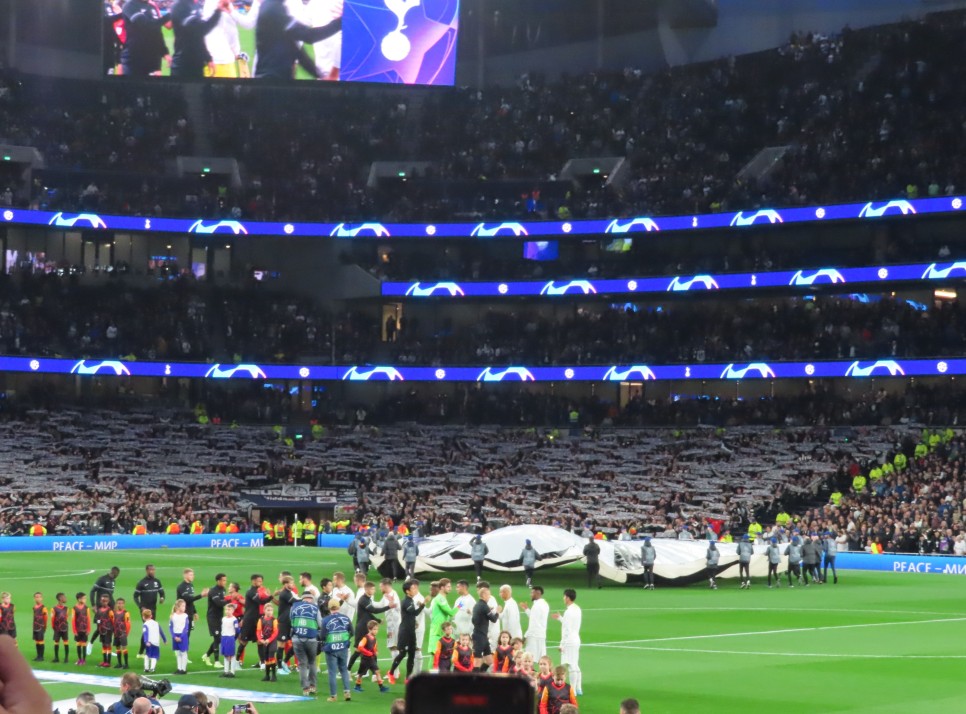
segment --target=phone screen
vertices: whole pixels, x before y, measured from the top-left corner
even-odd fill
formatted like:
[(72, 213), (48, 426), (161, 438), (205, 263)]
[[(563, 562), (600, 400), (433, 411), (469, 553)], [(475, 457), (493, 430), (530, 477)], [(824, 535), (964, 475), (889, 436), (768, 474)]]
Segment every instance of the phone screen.
[(406, 691), (406, 714), (531, 714), (534, 710), (534, 689), (529, 681), (519, 677), (477, 674), (421, 674), (410, 681)]

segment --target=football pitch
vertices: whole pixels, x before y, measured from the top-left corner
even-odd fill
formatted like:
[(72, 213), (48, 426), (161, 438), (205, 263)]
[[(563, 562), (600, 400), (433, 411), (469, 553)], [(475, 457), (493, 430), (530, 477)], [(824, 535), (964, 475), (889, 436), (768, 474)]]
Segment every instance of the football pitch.
[[(581, 712), (616, 713), (621, 699), (635, 696), (648, 712), (740, 712), (776, 710), (786, 713), (843, 712), (962, 712), (963, 666), (966, 661), (966, 602), (962, 580), (954, 576), (843, 572), (839, 584), (769, 590), (759, 579), (747, 592), (726, 579), (715, 592), (701, 586), (650, 591), (610, 583), (600, 590), (587, 590), (582, 568), (570, 567), (539, 572), (535, 581), (544, 586), (553, 612), (562, 610), (562, 589), (575, 586), (583, 613), (581, 664), (584, 682)], [(275, 548), (248, 551), (168, 550), (97, 553), (5, 553), (0, 564), (0, 589), (13, 593), (20, 648), (29, 660), (35, 656), (31, 635), (32, 595), (39, 590), (50, 608), (56, 592), (67, 592), (69, 605), (77, 591), (89, 592), (95, 579), (116, 564), (121, 570), (116, 595), (127, 598), (132, 618), (132, 669), (139, 671), (142, 661), (135, 658), (140, 622), (129, 599), (146, 563), (154, 563), (168, 596), (157, 618), (165, 630), (183, 568), (196, 569), (196, 590), (209, 585), (220, 570), (245, 587), (252, 572), (264, 573), (267, 586), (274, 589), (279, 570), (310, 571), (316, 583), (336, 570), (351, 571), (349, 558), (342, 550)], [(217, 687), (301, 696), (297, 674), (281, 677), (277, 683), (262, 683), (260, 670), (248, 668), (232, 681), (218, 678), (219, 671), (204, 666), (200, 660), (209, 643), (204, 622), (205, 602), (200, 600), (201, 625), (191, 642), (189, 675), (176, 676), (173, 652), (165, 646), (156, 674), (193, 690)], [(85, 667), (52, 663), (52, 644), (47, 630), (47, 662), (34, 664), (54, 700), (72, 697), (81, 691), (114, 692), (120, 670), (101, 669), (97, 644)], [(260, 714), (305, 714), (328, 708), (385, 714), (393, 698), (404, 694), (401, 681), (383, 695), (367, 680), (364, 693), (354, 695), (351, 703), (318, 700), (258, 704)], [(522, 575), (490, 574), (492, 584), (511, 583), (517, 600), (528, 599)], [(58, 680), (61, 672), (106, 677), (102, 686)], [(556, 662), (559, 625), (551, 620), (547, 642)], [(219, 712), (245, 699), (225, 697)], [(173, 712), (178, 694), (165, 698), (166, 711)], [(380, 658), (389, 657), (380, 633)], [(426, 595), (431, 577), (424, 577), (422, 591)], [(318, 689), (327, 691), (324, 671)]]

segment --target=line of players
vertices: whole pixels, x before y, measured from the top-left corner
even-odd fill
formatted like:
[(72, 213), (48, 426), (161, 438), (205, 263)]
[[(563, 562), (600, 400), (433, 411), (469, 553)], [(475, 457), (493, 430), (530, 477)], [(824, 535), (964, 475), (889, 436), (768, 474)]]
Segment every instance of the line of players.
[[(166, 11), (154, 0), (105, 0), (104, 13), (107, 30), (105, 60), (107, 73), (143, 78), (160, 74), (162, 61), (167, 58), (172, 76), (196, 79), (204, 77), (245, 78), (252, 76), (249, 60), (240, 43), (239, 30), (255, 30), (258, 61), (253, 71), (255, 78), (292, 79), (296, 63), (317, 79), (338, 80), (341, 62), (343, 0), (311, 0), (305, 4), (288, 0), (174, 0)], [(170, 27), (174, 34), (174, 54), (170, 54), (162, 32), (162, 27)], [(314, 60), (305, 50), (305, 43), (313, 46)]]
[[(347, 586), (344, 574), (338, 572), (315, 587), (308, 572), (299, 574), (299, 587), (312, 595), (324, 612), (331, 600), (339, 603), (339, 612), (354, 620), (354, 654), (349, 666), (361, 660), (355, 688), (361, 690), (363, 676), (371, 673), (383, 690), (377, 659), (378, 614), (385, 617), (387, 646), (394, 658), (386, 679), (394, 685), (399, 665), (406, 659), (407, 678), (425, 668), (424, 650), (432, 660), (432, 670), (494, 672), (528, 677), (553, 701), (568, 701), (580, 693), (579, 649), (581, 615), (573, 589), (564, 592), (565, 614), (552, 616), (562, 621), (560, 677), (552, 676), (552, 662), (546, 655), (546, 635), (550, 609), (540, 585), (531, 588), (531, 603), (514, 603), (510, 585), (499, 588), (503, 604), (498, 606), (485, 580), (477, 584), (478, 601), (470, 593), (468, 581), (456, 582), (457, 599), (452, 607), (447, 600), (454, 584), (447, 578), (432, 583), (428, 600), (419, 591), (419, 581), (407, 579), (402, 603), (390, 578), (380, 581), (381, 600), (374, 600), (376, 585), (362, 573), (355, 573), (356, 592)], [(279, 576), (279, 587), (274, 593), (265, 588), (263, 575), (252, 575), (250, 588), (242, 595), (238, 583), (228, 583), (226, 574), (218, 573), (213, 586), (196, 595), (192, 586), (194, 572), (187, 568), (168, 626), (177, 662), (177, 674), (185, 674), (196, 600), (208, 597), (207, 622), (212, 641), (202, 660), (213, 667), (224, 667), (223, 677), (233, 677), (244, 664), (247, 647), (254, 642), (258, 649), (258, 666), (265, 669), (264, 681), (277, 681), (277, 674), (288, 674), (294, 655), (290, 609), (300, 598), (293, 576), (285, 570)], [(99, 667), (110, 667), (112, 654), (116, 657), (115, 669), (129, 669), (128, 642), (132, 624), (124, 597), (113, 600), (114, 582), (120, 572), (116, 567), (97, 581), (92, 593), (99, 601), (92, 613), (85, 592), (76, 593), (74, 606), (68, 607), (65, 593), (57, 593), (57, 604), (48, 610), (39, 591), (34, 597), (33, 636), (37, 651), (36, 661), (44, 661), (47, 625), (53, 626), (54, 662), (70, 660), (69, 637), (73, 633), (78, 665), (83, 667), (95, 641), (100, 640), (103, 655)], [(160, 654), (160, 644), (168, 641), (157, 620), (157, 604), (164, 601), (164, 591), (149, 565), (146, 577), (139, 582), (135, 594), (143, 621), (141, 635), (147, 673), (154, 673)], [(15, 610), (8, 592), (0, 594), (0, 632), (16, 637)], [(529, 618), (525, 644), (521, 624), (521, 609)], [(564, 682), (569, 670), (573, 688)], [(430, 638), (425, 650), (427, 624)]]
[[(816, 533), (812, 533), (806, 538), (801, 538), (798, 531), (793, 531), (789, 539), (780, 541), (777, 537), (769, 537), (765, 554), (768, 565), (768, 588), (781, 587), (778, 569), (784, 556), (788, 558), (787, 580), (789, 587), (794, 587), (793, 575), (799, 584), (809, 586), (809, 576), (818, 584), (825, 584), (831, 568), (834, 584), (838, 583), (836, 564), (837, 544), (834, 534), (826, 532), (822, 538)], [(739, 569), (740, 589), (751, 588), (750, 564), (755, 551), (748, 534), (742, 536), (736, 547)], [(658, 555), (650, 536), (645, 536), (641, 548), (641, 561), (643, 566), (644, 589), (654, 590), (654, 566)], [(706, 555), (706, 575), (711, 589), (718, 589), (717, 576), (720, 571), (720, 553), (714, 540), (709, 540)], [(588, 563), (588, 584), (592, 586), (595, 579), (599, 588), (599, 570), (593, 571)]]

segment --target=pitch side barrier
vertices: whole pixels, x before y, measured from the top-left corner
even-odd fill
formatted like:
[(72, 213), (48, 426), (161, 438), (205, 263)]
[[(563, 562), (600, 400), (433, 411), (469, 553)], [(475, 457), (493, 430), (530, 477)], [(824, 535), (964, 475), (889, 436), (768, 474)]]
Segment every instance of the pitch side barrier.
[(264, 537), (262, 533), (247, 533), (243, 534), (219, 535), (212, 534), (196, 535), (146, 535), (142, 536), (126, 535), (66, 536), (17, 536), (0, 538), (0, 552), (81, 552), (159, 549), (227, 549), (260, 548), (264, 547)]
[(327, 548), (347, 548), (350, 543), (356, 536), (352, 534), (319, 534), (317, 546)]
[(845, 570), (858, 570), (903, 573), (912, 573), (942, 575), (966, 575), (966, 556), (941, 556), (909, 554), (874, 554), (862, 552), (842, 552), (837, 555), (836, 562), (837, 568)]

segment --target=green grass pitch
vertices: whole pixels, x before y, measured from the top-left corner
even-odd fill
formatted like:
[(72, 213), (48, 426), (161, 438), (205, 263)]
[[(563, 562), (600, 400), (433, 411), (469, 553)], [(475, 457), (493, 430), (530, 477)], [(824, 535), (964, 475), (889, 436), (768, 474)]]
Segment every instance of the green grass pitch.
[[(784, 713), (847, 712), (903, 713), (963, 711), (962, 667), (966, 658), (966, 605), (962, 580), (953, 576), (844, 572), (839, 584), (770, 590), (758, 580), (749, 592), (726, 580), (716, 592), (700, 586), (649, 591), (611, 584), (598, 591), (586, 590), (582, 569), (572, 567), (538, 573), (553, 609), (560, 610), (562, 589), (575, 586), (583, 613), (581, 664), (585, 679), (581, 712), (616, 712), (621, 698), (638, 697), (647, 712), (740, 712), (777, 710)], [(146, 563), (154, 562), (170, 597), (159, 611), (159, 620), (166, 629), (174, 592), (184, 567), (194, 567), (198, 586), (207, 586), (219, 570), (245, 585), (251, 572), (261, 572), (272, 586), (280, 569), (312, 571), (315, 580), (352, 567), (342, 550), (289, 548), (250, 551), (170, 550), (99, 553), (5, 553), (0, 564), (0, 589), (13, 593), (21, 651), (29, 658), (35, 656), (30, 636), (32, 593), (40, 589), (51, 606), (56, 592), (88, 592), (95, 578), (115, 564), (122, 569), (117, 593), (129, 599)], [(349, 703), (260, 704), (261, 714), (307, 714), (325, 707), (384, 714), (393, 696), (402, 696), (402, 684), (395, 685), (393, 694), (382, 695), (370, 684)], [(192, 640), (190, 674), (170, 679), (203, 688), (225, 684), (199, 660), (208, 643), (202, 606), (202, 633)], [(259, 670), (247, 669), (229, 686), (299, 695), (298, 676), (280, 677), (277, 685), (263, 684)], [(521, 575), (491, 574), (493, 583), (510, 582), (519, 601), (526, 593)], [(46, 684), (54, 700), (72, 696), (82, 689), (75, 684)], [(157, 674), (174, 672), (174, 654), (164, 646)], [(97, 646), (84, 673), (116, 676), (120, 671), (97, 669)], [(550, 622), (550, 645), (559, 635), (559, 625)], [(381, 657), (388, 655), (384, 640), (380, 642)], [(59, 665), (63, 670), (78, 671), (74, 665)], [(132, 621), (139, 629), (140, 619), (132, 611)], [(324, 673), (320, 678), (320, 691), (326, 689)], [(47, 659), (51, 659), (49, 631)]]

